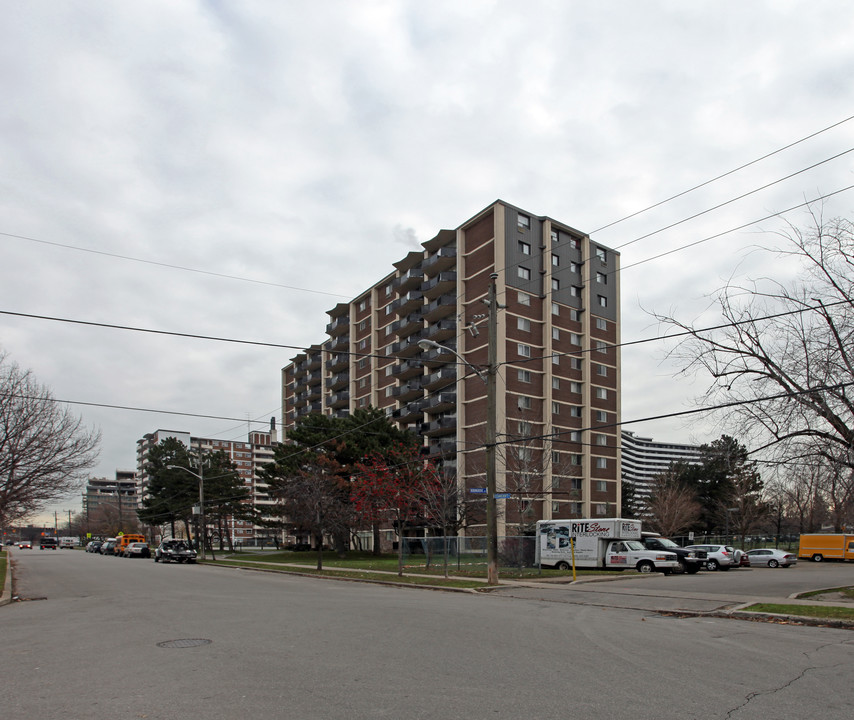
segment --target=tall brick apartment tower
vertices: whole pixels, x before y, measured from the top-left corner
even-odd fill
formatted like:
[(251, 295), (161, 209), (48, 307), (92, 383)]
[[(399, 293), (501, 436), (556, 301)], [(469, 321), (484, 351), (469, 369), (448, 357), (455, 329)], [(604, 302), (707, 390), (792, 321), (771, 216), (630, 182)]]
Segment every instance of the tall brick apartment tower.
[[(478, 489), (485, 488), (486, 384), (476, 371), (487, 366), (488, 333), (486, 301), (491, 275), (497, 273), (498, 333), (497, 491), (510, 496), (499, 501), (498, 535), (513, 535), (530, 528), (537, 519), (619, 516), (620, 505), (620, 333), (619, 254), (593, 242), (583, 233), (550, 218), (535, 216), (499, 200), (453, 230), (443, 230), (395, 264), (393, 271), (351, 301), (331, 309), (326, 340), (297, 355), (282, 371), (284, 433), (301, 417), (313, 412), (342, 416), (367, 405), (383, 409), (398, 423), (422, 435), (428, 453), (456, 475), (465, 501), (484, 504)], [(426, 339), (456, 351), (460, 357), (439, 348), (422, 349), (417, 342)], [(467, 532), (481, 534), (476, 522)]]

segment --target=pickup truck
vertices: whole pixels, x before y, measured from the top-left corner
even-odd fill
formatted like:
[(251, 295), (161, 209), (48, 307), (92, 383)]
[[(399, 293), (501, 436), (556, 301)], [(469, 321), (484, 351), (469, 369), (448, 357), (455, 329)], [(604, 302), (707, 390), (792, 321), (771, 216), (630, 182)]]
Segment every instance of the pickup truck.
[(667, 538), (657, 535), (644, 533), (642, 539), (644, 546), (648, 549), (666, 551), (675, 553), (680, 567), (673, 572), (676, 574), (693, 574), (705, 567), (707, 558), (707, 553), (702, 550), (686, 549), (678, 545), (673, 541)]

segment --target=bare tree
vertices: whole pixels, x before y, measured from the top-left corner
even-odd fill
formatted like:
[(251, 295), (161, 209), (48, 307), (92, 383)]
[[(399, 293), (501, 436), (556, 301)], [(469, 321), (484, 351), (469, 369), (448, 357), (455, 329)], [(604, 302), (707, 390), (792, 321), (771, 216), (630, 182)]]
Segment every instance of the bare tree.
[(86, 471), (96, 464), (100, 434), (83, 428), (82, 421), (54, 400), (48, 388), (38, 383), (29, 371), (24, 371), (15, 364), (7, 362), (5, 354), (0, 353), (0, 525), (8, 524), (39, 511), (47, 505), (78, 491)]
[(650, 493), (643, 501), (642, 515), (653, 530), (667, 537), (682, 534), (698, 521), (700, 515), (701, 507), (694, 490), (681, 483), (678, 477), (678, 471), (672, 469), (653, 478), (650, 483)]
[(766, 278), (739, 285), (731, 281), (714, 297), (723, 321), (716, 329), (707, 330), (666, 315), (655, 315), (662, 323), (680, 331), (685, 337), (670, 354), (683, 364), (685, 374), (707, 373), (712, 379), (699, 404), (717, 409), (722, 421), (739, 432), (753, 448), (780, 462), (809, 461), (819, 457), (854, 469), (854, 302), (854, 224), (844, 219), (826, 221), (812, 210), (812, 226), (805, 232), (793, 226), (778, 234), (784, 240), (782, 248), (764, 250), (783, 260), (799, 263), (798, 280), (788, 285)]

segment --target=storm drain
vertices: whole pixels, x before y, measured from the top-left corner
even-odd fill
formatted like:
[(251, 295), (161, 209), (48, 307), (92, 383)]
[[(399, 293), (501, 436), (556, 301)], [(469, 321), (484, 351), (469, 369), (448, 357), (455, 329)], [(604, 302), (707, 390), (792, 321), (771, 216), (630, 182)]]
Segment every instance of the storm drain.
[(176, 639), (157, 643), (157, 646), (163, 648), (184, 648), (195, 647), (209, 644), (213, 641), (208, 639), (195, 638), (191, 639)]

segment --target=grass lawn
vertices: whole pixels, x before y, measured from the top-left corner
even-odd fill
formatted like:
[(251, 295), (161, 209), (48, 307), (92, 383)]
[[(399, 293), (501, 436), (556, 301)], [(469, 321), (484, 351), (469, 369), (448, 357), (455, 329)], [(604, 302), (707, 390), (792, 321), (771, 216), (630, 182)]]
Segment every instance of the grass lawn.
[(845, 597), (854, 600), (854, 587), (850, 586), (842, 587), (814, 591), (798, 594), (799, 599), (814, 597), (822, 600), (821, 596), (828, 593), (840, 593)]
[(826, 619), (854, 620), (854, 607), (828, 606), (810, 606), (779, 604), (770, 604), (760, 603), (745, 608), (746, 611), (790, 615)]

